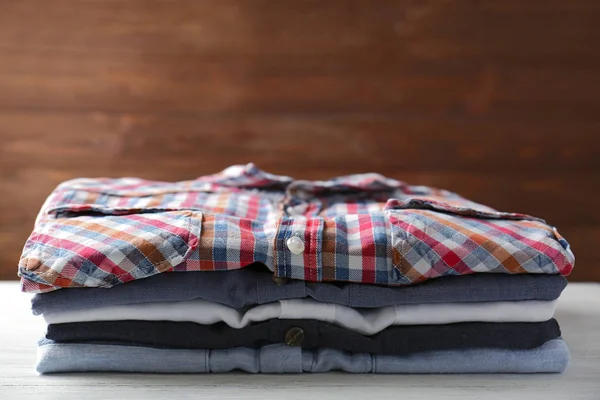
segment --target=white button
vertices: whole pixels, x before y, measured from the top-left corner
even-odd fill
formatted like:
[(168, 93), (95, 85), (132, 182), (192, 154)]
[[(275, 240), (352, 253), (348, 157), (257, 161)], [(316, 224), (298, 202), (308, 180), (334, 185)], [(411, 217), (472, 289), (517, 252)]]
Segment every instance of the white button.
[(303, 253), (305, 246), (304, 242), (298, 237), (294, 236), (291, 236), (293, 237), (288, 238), (286, 242), (287, 246), (292, 253), (296, 255)]

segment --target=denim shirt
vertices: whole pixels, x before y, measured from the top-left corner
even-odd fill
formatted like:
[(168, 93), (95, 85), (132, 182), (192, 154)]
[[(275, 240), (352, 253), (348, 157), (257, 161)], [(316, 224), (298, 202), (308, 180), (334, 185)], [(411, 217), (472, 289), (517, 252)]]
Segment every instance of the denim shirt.
[(297, 280), (291, 280), (282, 285), (274, 283), (269, 273), (250, 267), (224, 273), (196, 272), (158, 274), (151, 277), (116, 286), (108, 290), (101, 288), (74, 288), (33, 295), (32, 308), (34, 314), (91, 309), (108, 306), (154, 302), (174, 302), (201, 299), (219, 303), (236, 309), (283, 300), (309, 298), (322, 302), (361, 308), (375, 308), (399, 305), (539, 300), (546, 301), (557, 299), (568, 283), (566, 278), (560, 275), (528, 274), (509, 275), (505, 274), (472, 274), (464, 276), (451, 276), (430, 280), (421, 284), (401, 287), (390, 287), (352, 283), (316, 283)]

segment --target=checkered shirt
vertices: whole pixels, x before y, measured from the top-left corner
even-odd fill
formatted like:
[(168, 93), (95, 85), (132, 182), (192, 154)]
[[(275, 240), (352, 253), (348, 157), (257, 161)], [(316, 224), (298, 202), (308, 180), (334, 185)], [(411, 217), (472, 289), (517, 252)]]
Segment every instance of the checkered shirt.
[(107, 179), (75, 179), (60, 184), (45, 202), (36, 220), (33, 232), (26, 243), (19, 264), (22, 289), (27, 292), (45, 292), (68, 287), (108, 287), (168, 271), (223, 271), (242, 268), (256, 262), (264, 263), (276, 277), (316, 281), (340, 281), (387, 285), (410, 285), (441, 276), (477, 273), (519, 273), (570, 274), (575, 260), (568, 244), (555, 229), (540, 219), (526, 215), (501, 212), (468, 200), (448, 191), (422, 186), (414, 186), (376, 174), (349, 175), (325, 181), (303, 181), (264, 172), (252, 164), (229, 167), (220, 173), (178, 183), (148, 181), (135, 178)]

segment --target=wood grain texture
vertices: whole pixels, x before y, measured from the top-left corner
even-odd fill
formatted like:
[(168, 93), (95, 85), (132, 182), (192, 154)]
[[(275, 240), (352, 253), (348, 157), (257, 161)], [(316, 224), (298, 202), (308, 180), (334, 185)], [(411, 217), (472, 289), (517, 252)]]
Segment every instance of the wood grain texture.
[(29, 296), (19, 292), (18, 283), (0, 282), (0, 320), (5, 324), (0, 329), (0, 398), (5, 399), (96, 399), (119, 398), (152, 400), (168, 398), (187, 399), (293, 399), (304, 400), (308, 397), (318, 399), (428, 399), (469, 400), (473, 399), (500, 400), (598, 400), (600, 391), (600, 346), (596, 335), (600, 328), (600, 285), (593, 283), (570, 284), (559, 299), (556, 316), (571, 353), (571, 362), (564, 374), (510, 375), (378, 375), (334, 373), (319, 374), (255, 375), (238, 373), (181, 375), (147, 374), (85, 373), (37, 376), (34, 370), (37, 340), (42, 336), (45, 328), (42, 318), (31, 315)]
[(42, 201), (60, 181), (80, 176), (138, 176), (149, 179), (180, 180), (215, 172), (231, 164), (253, 161), (266, 171), (316, 180), (342, 174), (375, 171), (412, 183), (444, 187), (502, 210), (528, 213), (547, 218), (571, 243), (578, 259), (572, 280), (600, 280), (600, 254), (594, 250), (600, 238), (600, 212), (596, 206), (600, 191), (600, 51), (600, 4), (597, 0), (459, 1), (265, 0), (4, 0), (0, 4), (0, 191), (0, 278), (14, 279), (18, 257)]

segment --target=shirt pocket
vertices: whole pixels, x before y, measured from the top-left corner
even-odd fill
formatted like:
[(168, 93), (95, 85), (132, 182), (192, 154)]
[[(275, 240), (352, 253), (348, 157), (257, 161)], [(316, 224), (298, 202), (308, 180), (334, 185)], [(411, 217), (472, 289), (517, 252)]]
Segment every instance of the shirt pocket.
[(555, 228), (548, 225), (541, 219), (523, 214), (499, 212), (488, 208), (474, 208), (434, 201), (419, 199), (398, 200), (390, 198), (384, 209), (390, 219), (391, 233), (392, 263), (401, 276), (399, 280), (409, 283), (416, 283), (428, 279), (446, 275), (459, 275), (484, 272), (513, 274), (524, 273), (569, 274), (573, 268), (574, 257), (566, 240), (559, 235)]
[(110, 287), (116, 284), (149, 276), (172, 269), (186, 260), (190, 254), (198, 245), (201, 232), (202, 213), (190, 210), (156, 210), (141, 213), (139, 209), (122, 207), (117, 208), (90, 206), (81, 207), (77, 206), (72, 207), (62, 206), (60, 211), (55, 210), (50, 213), (51, 217), (39, 220), (25, 245), (19, 265), (20, 274), (39, 283), (65, 287), (72, 286), (89, 286)]
[[(190, 210), (206, 211), (196, 207), (196, 204), (206, 203), (209, 196), (218, 196), (214, 193), (206, 191), (192, 191), (186, 188), (179, 183), (166, 183), (161, 186), (152, 185), (151, 183), (141, 184), (134, 188), (128, 188), (122, 181), (128, 182), (134, 178), (124, 178), (106, 181), (100, 180), (81, 179), (63, 183), (49, 196), (41, 210), (39, 218), (57, 218), (84, 215), (128, 215), (132, 214)], [(97, 187), (87, 187), (82, 184), (76, 184), (80, 181), (97, 181)]]
[(283, 195), (277, 198), (269, 193), (264, 193), (259, 191), (220, 187), (216, 188), (201, 186), (195, 182), (159, 183), (144, 181), (138, 182), (134, 177), (110, 180), (94, 179), (81, 179), (63, 183), (48, 197), (39, 214), (37, 220), (74, 216), (84, 213), (91, 215), (95, 213), (100, 214), (120, 215), (190, 210), (206, 214), (220, 214), (243, 218), (263, 220), (278, 208), (278, 202)]

